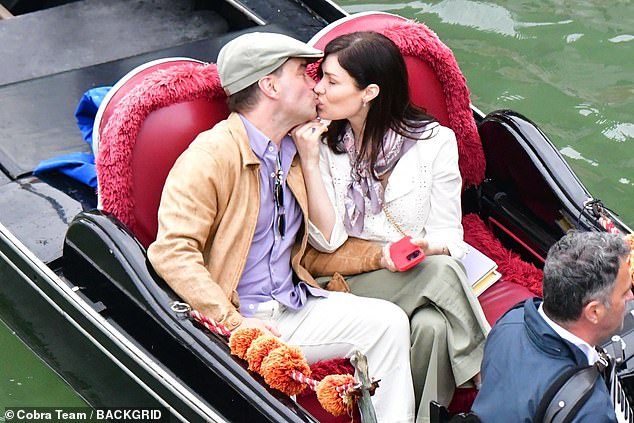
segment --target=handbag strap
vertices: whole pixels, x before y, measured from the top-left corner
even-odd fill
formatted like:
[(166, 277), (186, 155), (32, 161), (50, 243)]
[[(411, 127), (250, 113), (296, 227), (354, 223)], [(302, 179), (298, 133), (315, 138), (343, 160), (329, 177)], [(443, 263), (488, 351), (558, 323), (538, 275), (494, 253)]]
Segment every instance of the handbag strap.
[(393, 225), (393, 226), (401, 236), (402, 236), (404, 237), (408, 235), (402, 230), (401, 226), (397, 224), (395, 220), (385, 205), (383, 203), (382, 208), (384, 213), (389, 223)]

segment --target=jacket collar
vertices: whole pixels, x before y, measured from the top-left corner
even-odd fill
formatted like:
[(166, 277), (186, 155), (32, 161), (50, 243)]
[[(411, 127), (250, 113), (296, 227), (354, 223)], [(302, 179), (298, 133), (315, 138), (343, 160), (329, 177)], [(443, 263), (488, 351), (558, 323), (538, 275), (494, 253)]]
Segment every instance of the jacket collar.
[(583, 352), (576, 346), (570, 342), (560, 337), (544, 320), (538, 312), (539, 305), (543, 302), (538, 298), (533, 298), (528, 300), (524, 304), (524, 320), (528, 335), (531, 340), (540, 350), (549, 355), (559, 357), (570, 357), (574, 359), (578, 365), (587, 365), (588, 361)]
[[(242, 165), (245, 167), (253, 165), (260, 165), (260, 160), (253, 151), (249, 141), (246, 129), (238, 113), (232, 112), (227, 119), (229, 130), (236, 141), (243, 161)], [(296, 153), (291, 165), (292, 168), (299, 166), (299, 155)]]
[(232, 112), (227, 119), (229, 130), (236, 141), (243, 161), (242, 166), (246, 167), (254, 165), (259, 165), (260, 161), (256, 154), (253, 151), (249, 142), (245, 126), (240, 117), (237, 113)]

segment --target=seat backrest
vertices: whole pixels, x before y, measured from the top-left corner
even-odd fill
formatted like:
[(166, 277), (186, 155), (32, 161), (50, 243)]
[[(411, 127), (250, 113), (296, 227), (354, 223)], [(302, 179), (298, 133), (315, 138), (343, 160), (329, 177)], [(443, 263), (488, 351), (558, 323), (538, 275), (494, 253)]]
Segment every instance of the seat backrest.
[(226, 97), (221, 87), (215, 65), (185, 58), (174, 58), (151, 62), (133, 70), (114, 86), (102, 104), (95, 121), (95, 146), (100, 208), (114, 215), (132, 231), (145, 248), (155, 239), (157, 231), (157, 213), (164, 182), (175, 161), (199, 133), (212, 127), (229, 114), (225, 101)]
[(340, 35), (357, 31), (374, 31), (382, 33), (396, 43), (404, 57), (408, 70), (410, 96), (415, 104), (422, 107), (442, 124), (452, 129), (457, 137), (460, 159), (460, 168), (463, 180), (463, 186), (479, 185), (484, 178), (485, 163), (484, 154), (470, 105), (470, 96), (465, 79), (458, 66), (452, 51), (440, 40), (436, 34), (423, 24), (412, 21), (396, 15), (380, 12), (368, 12), (349, 16), (332, 23), (315, 35), (308, 43), (323, 50), (328, 42)]

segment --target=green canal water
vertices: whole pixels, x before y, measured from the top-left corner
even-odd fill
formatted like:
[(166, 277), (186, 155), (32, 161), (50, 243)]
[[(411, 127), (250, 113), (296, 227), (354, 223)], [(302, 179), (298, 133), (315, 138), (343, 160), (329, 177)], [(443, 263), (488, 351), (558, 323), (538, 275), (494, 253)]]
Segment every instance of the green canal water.
[[(13, 407), (85, 407), (86, 403), (67, 385), (42, 361), (16, 337), (11, 330), (0, 321), (0, 413), (6, 408)], [(0, 422), (5, 418), (0, 414)]]
[[(473, 103), (485, 112), (510, 107), (535, 121), (551, 139), (593, 195), (620, 214), (625, 223), (634, 228), (634, 79), (634, 8), (629, 0), (597, 1), (564, 1), (530, 0), (496, 1), (449, 0), (425, 2), (367, 1), (346, 0), (338, 2), (349, 12), (376, 10), (387, 11), (424, 22), (433, 29), (454, 52), (471, 90)], [(0, 323), (0, 408), (26, 406), (83, 406), (83, 402), (61, 379), (26, 348), (7, 327)]]

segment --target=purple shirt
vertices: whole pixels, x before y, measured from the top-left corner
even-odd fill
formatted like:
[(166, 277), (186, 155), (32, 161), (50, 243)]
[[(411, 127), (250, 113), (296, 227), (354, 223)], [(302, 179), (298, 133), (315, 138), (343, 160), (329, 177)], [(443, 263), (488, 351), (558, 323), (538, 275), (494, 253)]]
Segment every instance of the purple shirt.
[(327, 291), (311, 287), (304, 282), (293, 283), (293, 272), (291, 266), (291, 251), (303, 220), (301, 208), (285, 181), (292, 161), (297, 151), (291, 137), (287, 136), (281, 140), (281, 159), (283, 175), (283, 183), (286, 230), (284, 238), (280, 237), (277, 221), (277, 210), (274, 194), (278, 149), (276, 145), (247, 120), (244, 116), (240, 115), (245, 127), (252, 149), (260, 161), (260, 203), (258, 219), (244, 270), (237, 288), (241, 305), (240, 313), (245, 316), (252, 316), (257, 309), (258, 304), (274, 299), (292, 309), (299, 309), (304, 305), (308, 294), (316, 296), (327, 296)]

